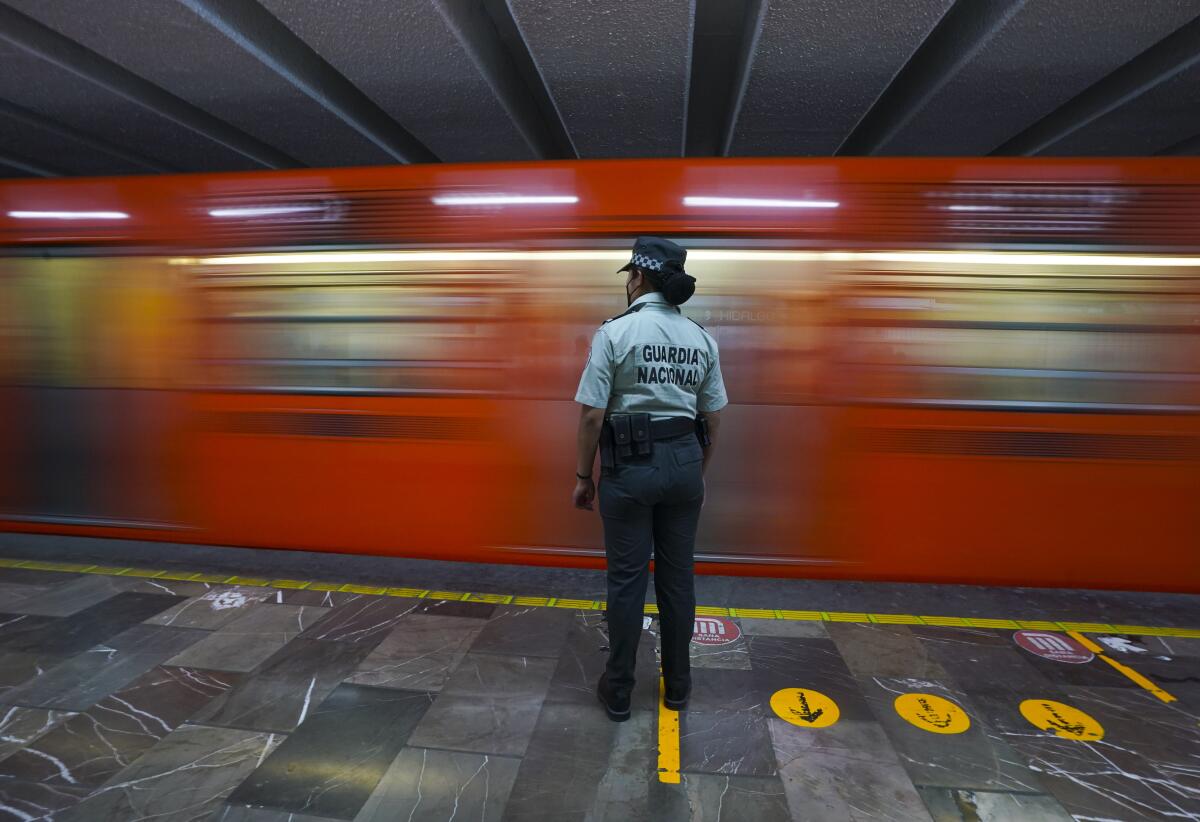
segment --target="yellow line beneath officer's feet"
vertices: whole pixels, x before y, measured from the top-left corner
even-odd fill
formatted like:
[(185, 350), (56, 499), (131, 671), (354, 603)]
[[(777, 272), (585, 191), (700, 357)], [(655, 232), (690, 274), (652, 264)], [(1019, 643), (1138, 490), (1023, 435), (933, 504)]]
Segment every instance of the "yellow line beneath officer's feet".
[(676, 784), (680, 783), (680, 728), (679, 713), (666, 707), (664, 699), (665, 695), (665, 682), (660, 676), (658, 699), (659, 704), (658, 717), (658, 758), (657, 769), (660, 782)]
[(1108, 664), (1141, 687), (1145, 689), (1162, 701), (1168, 703), (1177, 701), (1175, 697), (1164, 690), (1148, 678), (1120, 662), (1109, 657), (1103, 653), (1103, 648), (1077, 631), (1069, 631), (1068, 635), (1087, 648)]

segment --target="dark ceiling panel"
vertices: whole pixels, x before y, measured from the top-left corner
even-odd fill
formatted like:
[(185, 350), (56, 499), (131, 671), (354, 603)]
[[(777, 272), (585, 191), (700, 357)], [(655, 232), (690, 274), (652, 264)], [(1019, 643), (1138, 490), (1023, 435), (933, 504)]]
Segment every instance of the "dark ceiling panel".
[(952, 4), (952, 0), (822, 0), (818, 2), (769, 3), (729, 153), (733, 155), (828, 155), (834, 153)]
[(370, 164), (392, 162), (392, 158), (284, 80), (229, 39), (181, 5), (160, 0), (121, 0), (121, 14), (113, 14), (111, 2), (44, 3), (39, 0), (6, 0), (9, 5), (204, 110), (309, 165), (326, 166)]
[(509, 7), (581, 157), (682, 156), (692, 25), (692, 4), (686, 0), (625, 0), (619, 3), (598, 3), (591, 0), (556, 0), (551, 14), (544, 0), (508, 0)]
[(1148, 155), (1154, 154), (1200, 132), (1200, 65), (1156, 86), (1118, 108), (1044, 149), (1040, 154), (1061, 156)]
[(22, 122), (11, 119), (0, 114), (0, 155), (21, 157), (56, 170), (64, 174), (89, 175), (136, 174), (147, 172), (145, 168), (90, 148), (59, 134)]
[(904, 128), (876, 152), (891, 155), (972, 155), (988, 153), (1200, 13), (1198, 0), (1157, 0), (1150, 6), (1122, 0), (1089, 0), (1086, 13), (1081, 13), (1079, 0), (1042, 0), (1024, 5), (961, 70), (956, 73)]
[(136, 150), (140, 153), (182, 170), (249, 170), (263, 167), (248, 158), (77, 76), (70, 72), (31, 55), (4, 41), (0, 41), (0, 97), (72, 128)]
[(431, 3), (380, 3), (373, 0), (263, 0), (263, 5), (443, 161), (519, 160), (532, 158), (532, 152), (473, 62)]

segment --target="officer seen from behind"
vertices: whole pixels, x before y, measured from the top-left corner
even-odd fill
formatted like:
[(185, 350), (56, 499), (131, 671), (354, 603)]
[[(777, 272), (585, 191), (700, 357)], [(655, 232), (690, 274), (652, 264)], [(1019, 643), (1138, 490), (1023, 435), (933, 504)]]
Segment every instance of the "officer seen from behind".
[(583, 406), (578, 431), (575, 506), (591, 511), (596, 492), (592, 471), (598, 444), (601, 452), (600, 512), (603, 520), (607, 563), (607, 617), (611, 652), (597, 693), (612, 721), (629, 719), (637, 650), (640, 641), (650, 559), (654, 558), (656, 596), (661, 625), (661, 655), (667, 708), (685, 708), (691, 686), (689, 652), (695, 613), (693, 555), (698, 522), (705, 491), (703, 475), (713, 451), (722, 409), (727, 403), (715, 340), (700, 326), (682, 315), (678, 307), (694, 294), (696, 280), (684, 272), (686, 250), (662, 237), (639, 237), (630, 263), (624, 266), (628, 311), (605, 322), (596, 332), (575, 399)]

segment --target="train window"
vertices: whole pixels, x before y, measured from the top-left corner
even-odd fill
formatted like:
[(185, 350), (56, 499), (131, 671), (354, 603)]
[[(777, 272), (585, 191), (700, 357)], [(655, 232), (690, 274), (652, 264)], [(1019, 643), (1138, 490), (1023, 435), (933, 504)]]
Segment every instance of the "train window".
[(201, 374), (209, 387), (285, 391), (348, 393), (455, 394), (491, 393), (497, 390), (505, 363), (496, 343), (499, 299), (495, 292), (475, 279), (420, 272), (347, 272), (330, 279), (329, 272), (281, 278), (270, 275), (203, 281)]
[(967, 277), (927, 272), (920, 276), (850, 276), (839, 297), (838, 393), (845, 398), (877, 401), (994, 406), (1187, 409), (1200, 406), (1200, 297), (1194, 278), (1158, 280), (1147, 272), (1121, 278), (1038, 277)]

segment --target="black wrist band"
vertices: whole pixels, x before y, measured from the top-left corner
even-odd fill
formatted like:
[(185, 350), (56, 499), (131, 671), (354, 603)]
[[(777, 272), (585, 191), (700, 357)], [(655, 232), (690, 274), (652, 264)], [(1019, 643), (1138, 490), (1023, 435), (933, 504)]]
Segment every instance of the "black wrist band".
[(585, 475), (581, 475), (577, 473), (576, 474), (577, 479), (584, 480), (589, 480), (593, 479), (592, 474)]

